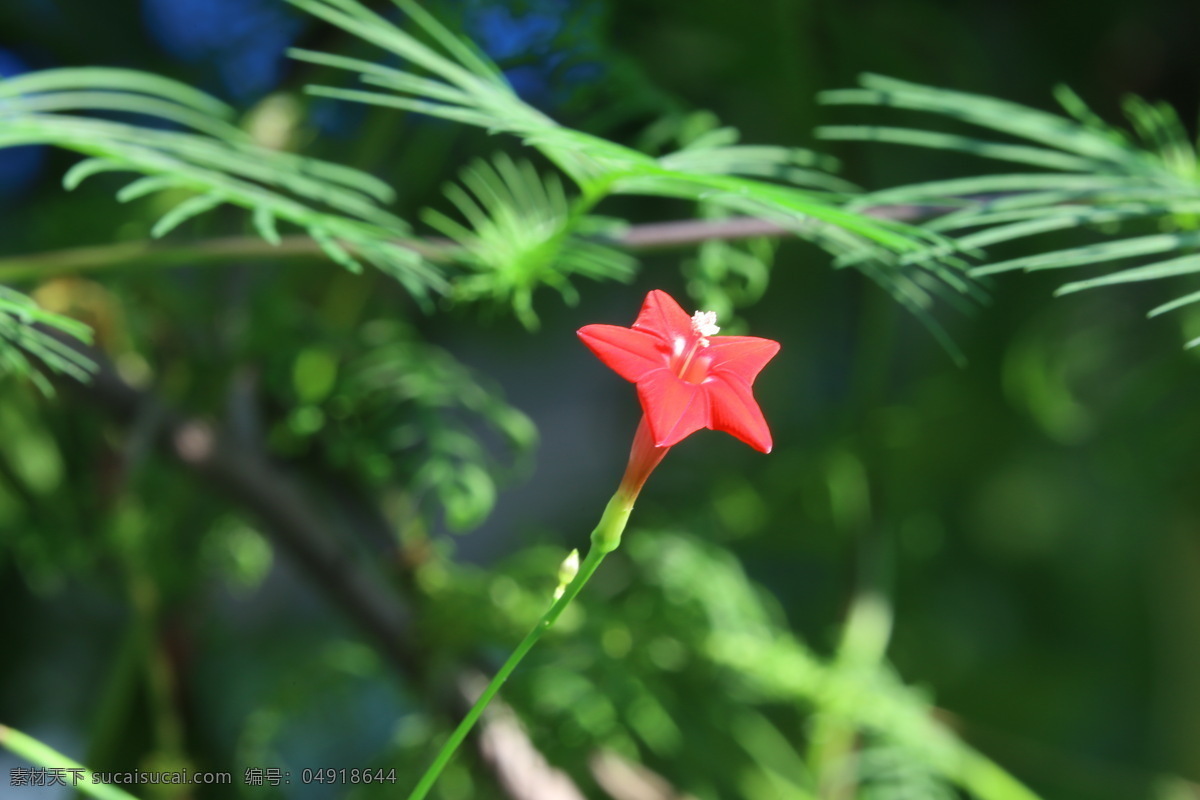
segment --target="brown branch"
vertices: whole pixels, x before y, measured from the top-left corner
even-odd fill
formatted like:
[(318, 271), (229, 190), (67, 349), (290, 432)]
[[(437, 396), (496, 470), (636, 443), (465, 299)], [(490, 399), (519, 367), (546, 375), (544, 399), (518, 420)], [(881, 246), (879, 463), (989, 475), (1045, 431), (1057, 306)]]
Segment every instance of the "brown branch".
[(642, 765), (631, 761), (612, 750), (598, 750), (589, 757), (589, 766), (596, 781), (613, 800), (697, 800), (693, 795), (680, 792), (661, 776)]
[(155, 416), (153, 436), (155, 443), (230, 499), (259, 518), (276, 543), (292, 555), (316, 583), (374, 639), (387, 659), (408, 677), (421, 676), (420, 660), (408, 642), (412, 639), (408, 615), (375, 576), (362, 570), (327, 533), (318, 510), (312, 507), (305, 493), (256, 451), (238, 443), (222, 431), (204, 421), (186, 418), (163, 404), (155, 395), (127, 384), (102, 354), (63, 338), (98, 365), (88, 383), (62, 382), (77, 396), (103, 410), (120, 423), (131, 427), (148, 414)]
[[(189, 244), (166, 244), (144, 241), (82, 247), (0, 258), (0, 283), (107, 269), (188, 264), (193, 265), (232, 261), (273, 260), (324, 257), (323, 251), (309, 236), (297, 234), (283, 237), (277, 246), (255, 236), (237, 236), (213, 238)], [(694, 219), (633, 225), (604, 242), (635, 252), (684, 248), (715, 240), (731, 241), (762, 237), (788, 237), (796, 235), (797, 230), (752, 217), (731, 217), (713, 220)], [(451, 261), (458, 247), (450, 240), (433, 237), (404, 239), (397, 242), (435, 263)], [(897, 205), (868, 208), (859, 213), (879, 219), (913, 221), (940, 210), (931, 206)]]
[[(788, 227), (753, 217), (730, 217), (712, 220), (693, 219), (634, 225), (627, 228), (619, 235), (607, 241), (613, 245), (636, 252), (683, 248), (694, 246), (709, 241), (732, 241), (750, 238), (795, 236), (799, 230), (795, 227)], [(946, 209), (941, 207), (909, 205), (871, 207), (858, 212), (865, 216), (892, 221), (914, 221)], [(816, 220), (811, 220), (815, 224), (821, 224)]]

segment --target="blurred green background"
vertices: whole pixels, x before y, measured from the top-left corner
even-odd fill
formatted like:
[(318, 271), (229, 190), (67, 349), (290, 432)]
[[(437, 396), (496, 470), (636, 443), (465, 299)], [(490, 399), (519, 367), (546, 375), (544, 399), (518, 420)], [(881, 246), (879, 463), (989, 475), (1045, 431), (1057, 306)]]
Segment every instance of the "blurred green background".
[[(702, 432), (676, 447), (649, 482), (620, 551), (504, 691), (535, 744), (591, 797), (621, 797), (600, 754), (616, 753), (695, 797), (966, 797), (902, 732), (858, 729), (831, 711), (792, 661), (740, 669), (714, 646), (718, 634), (743, 631), (767, 643), (792, 635), (801, 651), (847, 672), (885, 657), (940, 721), (1047, 799), (1200, 798), (1200, 426), (1196, 354), (1183, 351), (1200, 318), (1144, 320), (1145, 309), (1175, 295), (1158, 283), (1051, 298), (1060, 276), (1003, 275), (990, 285), (993, 302), (972, 314), (938, 311), (969, 362), (961, 368), (879, 288), (805, 242), (781, 241), (770, 270), (684, 249), (644, 254), (633, 284), (579, 282), (576, 306), (542, 289), (535, 332), (486, 302), (418, 308), (391, 279), (372, 270), (358, 277), (315, 259), (118, 268), (20, 284), (45, 306), (86, 320), (125, 379), (253, 442), (303, 491), (341, 543), (392, 589), (410, 615), (419, 670), (400, 676), (243, 507), (154, 448), (154, 411), (119, 426), (83, 392), (44, 397), (20, 379), (0, 384), (0, 718), (101, 770), (185, 764), (194, 769), (385, 767), (398, 770), (400, 788), (310, 785), (143, 791), (145, 797), (375, 797), (407, 790), (451, 721), (451, 676), (466, 663), (491, 672), (547, 602), (557, 564), (589, 531), (620, 475), (638, 413), (633, 390), (598, 364), (573, 335), (584, 323), (630, 324), (647, 289), (664, 288), (689, 308), (718, 292), (738, 308), (730, 327), (783, 343), (756, 386), (777, 445), (766, 458), (726, 436)], [(869, 71), (1051, 108), (1051, 87), (1064, 81), (1110, 119), (1126, 92), (1171, 102), (1189, 125), (1198, 114), (1200, 6), (1178, 3), (832, 2), (672, 3), (448, 1), (431, 7), (475, 36), (530, 101), (571, 125), (631, 144), (653, 123), (707, 109), (750, 142), (814, 146), (842, 159), (844, 176), (867, 188), (966, 174), (977, 165), (949, 154), (880, 145), (813, 143), (812, 128), (856, 116), (813, 100)], [(0, 13), (0, 72), (74, 65), (134, 66), (189, 81), (253, 113), (280, 108), (298, 150), (365, 169), (397, 187), (396, 214), (413, 221), (469, 159), (512, 145), (440, 121), (303, 99), (299, 87), (331, 76), (281, 57), (287, 43), (350, 52), (362, 47), (273, 1), (6, 0)], [(120, 206), (103, 178), (67, 194), (57, 181), (75, 155), (0, 150), (0, 253), (5, 256), (145, 239), (156, 215), (152, 200)], [(507, 796), (478, 754), (464, 753), (438, 787), (445, 798)], [(684, 204), (621, 199), (599, 209), (640, 223), (690, 216)], [(174, 234), (180, 242), (243, 232), (246, 221), (231, 210)], [(902, 690), (883, 688), (841, 702), (870, 708)]]

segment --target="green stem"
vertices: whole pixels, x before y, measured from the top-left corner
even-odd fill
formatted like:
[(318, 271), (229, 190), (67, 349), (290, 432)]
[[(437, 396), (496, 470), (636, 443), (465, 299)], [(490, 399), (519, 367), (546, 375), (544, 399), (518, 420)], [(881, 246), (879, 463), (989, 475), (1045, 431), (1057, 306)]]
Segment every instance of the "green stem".
[(507, 679), (545, 632), (551, 627), (588, 581), (608, 553), (617, 548), (635, 499), (620, 491), (609, 502), (598, 525), (591, 535), (591, 546), (575, 577), (565, 588), (563, 593), (524, 638), (506, 661), (449, 738), (410, 795), (408, 800), (421, 800), (425, 798), (444, 768)]
[(134, 796), (112, 785), (101, 783), (94, 783), (92, 772), (71, 759), (38, 740), (4, 725), (0, 725), (0, 746), (48, 771), (52, 770), (59, 771), (55, 773), (76, 790), (101, 800), (137, 800)]

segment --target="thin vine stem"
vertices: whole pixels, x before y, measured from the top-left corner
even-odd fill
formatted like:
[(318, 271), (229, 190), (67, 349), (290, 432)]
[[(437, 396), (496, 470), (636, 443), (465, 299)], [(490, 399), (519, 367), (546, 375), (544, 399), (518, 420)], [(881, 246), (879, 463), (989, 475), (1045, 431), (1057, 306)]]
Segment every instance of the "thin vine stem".
[(408, 800), (423, 800), (433, 786), (443, 770), (508, 678), (541, 637), (557, 620), (586, 584), (606, 556), (618, 546), (633, 503), (633, 498), (620, 490), (607, 505), (600, 522), (591, 535), (591, 545), (575, 577), (567, 584), (562, 594), (523, 639), (502, 666), (443, 746), (434, 760), (410, 795)]

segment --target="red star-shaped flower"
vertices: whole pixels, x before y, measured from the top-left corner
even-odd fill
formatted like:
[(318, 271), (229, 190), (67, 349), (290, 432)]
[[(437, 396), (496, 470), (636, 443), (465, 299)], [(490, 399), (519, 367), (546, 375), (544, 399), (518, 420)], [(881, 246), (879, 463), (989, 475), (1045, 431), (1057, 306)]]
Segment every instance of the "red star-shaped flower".
[(767, 454), (773, 448), (770, 431), (750, 388), (757, 375), (780, 348), (778, 341), (746, 336), (718, 336), (714, 312), (698, 312), (691, 318), (665, 291), (650, 291), (632, 328), (598, 324), (585, 326), (577, 332), (584, 343), (601, 361), (628, 381), (634, 382), (655, 447), (668, 448), (700, 428), (724, 431)]

